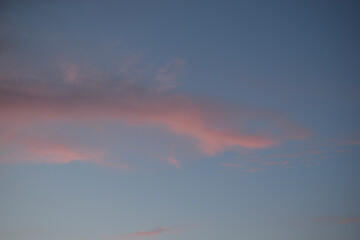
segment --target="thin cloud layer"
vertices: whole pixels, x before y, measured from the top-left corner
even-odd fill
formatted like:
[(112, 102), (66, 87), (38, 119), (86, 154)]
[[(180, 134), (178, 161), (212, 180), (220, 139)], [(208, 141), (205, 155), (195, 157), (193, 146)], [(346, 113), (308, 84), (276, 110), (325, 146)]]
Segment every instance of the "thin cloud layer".
[(57, 138), (53, 136), (50, 137), (28, 136), (16, 133), (14, 134), (3, 134), (1, 138), (2, 148), (6, 149), (0, 154), (0, 162), (8, 164), (13, 164), (22, 163), (25, 161), (28, 163), (52, 163), (61, 164), (73, 162), (91, 162), (100, 165), (124, 171), (130, 170), (130, 168), (127, 164), (119, 162), (112, 162), (107, 160), (107, 152), (103, 150), (98, 150), (71, 140), (67, 139), (66, 140)]
[(114, 236), (110, 237), (113, 239), (120, 240), (132, 239), (134, 238), (145, 237), (150, 237), (160, 235), (167, 233), (171, 233), (175, 231), (176, 230), (163, 226), (159, 227), (157, 227), (151, 230), (145, 231), (141, 231), (132, 233), (127, 235), (121, 236)]
[(326, 225), (339, 224), (347, 224), (360, 222), (360, 218), (358, 217), (339, 218), (334, 217), (327, 216), (329, 217), (321, 218), (316, 219), (316, 222), (321, 223), (328, 224)]
[[(205, 155), (213, 156), (236, 147), (253, 149), (270, 147), (289, 139), (297, 139), (306, 137), (308, 133), (305, 129), (291, 122), (284, 114), (275, 111), (245, 108), (238, 108), (212, 100), (199, 99), (185, 94), (164, 92), (160, 92), (156, 89), (127, 83), (123, 81), (117, 81), (98, 78), (105, 77), (97, 73), (95, 81), (93, 76), (87, 77), (71, 68), (63, 81), (28, 81), (8, 79), (0, 81), (0, 128), (4, 129), (24, 127), (29, 128), (33, 125), (42, 124), (85, 123), (90, 123), (95, 121), (124, 123), (130, 126), (137, 126), (153, 128), (163, 128), (176, 135), (193, 138), (197, 143), (196, 148)], [(68, 162), (76, 158), (86, 159), (92, 162), (98, 162), (88, 154), (72, 154), (63, 154), (63, 160), (59, 160), (59, 157), (53, 157), (54, 162)], [(181, 163), (173, 157), (166, 160), (178, 168)], [(33, 150), (34, 154), (41, 154), (41, 152)], [(81, 81), (77, 80), (77, 76), (82, 76)]]
[(168, 160), (166, 161), (173, 165), (177, 168), (180, 168), (181, 165), (179, 161), (176, 159), (172, 157), (169, 157), (165, 160)]
[(184, 66), (186, 65), (186, 61), (184, 59), (180, 58), (175, 58), (170, 61), (166, 62), (166, 64), (162, 66), (158, 67), (157, 72), (155, 77), (157, 81), (161, 84), (158, 88), (159, 91), (165, 91), (176, 87), (179, 84), (174, 80), (180, 75), (184, 72)]

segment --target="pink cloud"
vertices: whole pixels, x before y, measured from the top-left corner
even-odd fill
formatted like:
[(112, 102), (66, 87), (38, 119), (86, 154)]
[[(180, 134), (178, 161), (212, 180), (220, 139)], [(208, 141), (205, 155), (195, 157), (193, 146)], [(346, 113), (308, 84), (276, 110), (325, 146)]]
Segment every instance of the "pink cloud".
[(339, 154), (344, 153), (349, 151), (349, 149), (338, 149), (337, 152)]
[(178, 168), (180, 168), (181, 165), (179, 161), (176, 159), (172, 157), (168, 157), (167, 160), (168, 162)]
[(340, 220), (338, 220), (338, 223), (341, 224), (355, 223), (360, 221), (360, 218), (356, 217), (354, 218), (347, 218)]
[(46, 141), (41, 141), (33, 139), (27, 141), (26, 144), (28, 151), (31, 155), (36, 157), (37, 161), (45, 162), (62, 163), (67, 163), (73, 161), (82, 161), (87, 160), (93, 162), (100, 162), (103, 155), (102, 152), (93, 151), (89, 149), (80, 150), (70, 146), (64, 143), (57, 143)]
[(352, 139), (348, 140), (342, 140), (337, 142), (336, 145), (341, 146), (356, 146), (360, 145), (360, 139)]
[(167, 233), (171, 233), (175, 231), (174, 229), (171, 229), (167, 227), (161, 226), (162, 227), (157, 227), (151, 230), (147, 231), (141, 231), (132, 233), (127, 235), (121, 236), (112, 236), (111, 238), (118, 240), (133, 239), (133, 238), (144, 237), (150, 237), (159, 235)]
[(27, 162), (25, 163), (49, 163), (64, 164), (76, 161), (81, 162), (91, 162), (100, 165), (120, 170), (128, 171), (131, 168), (126, 163), (112, 162), (105, 160), (107, 154), (106, 151), (100, 150), (96, 150), (73, 141), (58, 139), (51, 137), (28, 136), (19, 134), (14, 134), (10, 135), (5, 135), (0, 138), (3, 147), (14, 149), (11, 151), (5, 151), (5, 153), (0, 155), (0, 162), (10, 164)]
[(327, 140), (330, 144), (334, 144), (335, 146), (352, 147), (356, 147), (360, 145), (360, 132), (350, 132), (346, 133), (342, 133), (340, 137), (332, 138)]
[(342, 154), (350, 151), (357, 146), (355, 145), (350, 145), (339, 147), (339, 143), (344, 144), (355, 144), (356, 141), (348, 141), (359, 138), (359, 133), (341, 133), (339, 136), (331, 138), (322, 138), (318, 137), (310, 138), (304, 141), (299, 141), (294, 144), (296, 145), (286, 148), (284, 153), (284, 148), (272, 148), (271, 152), (267, 150), (252, 152), (251, 156), (248, 149), (240, 149), (240, 153), (246, 156), (246, 159), (242, 156), (234, 158), (240, 161), (246, 167), (251, 167), (256, 168), (263, 167), (267, 169), (273, 166), (280, 166), (285, 168), (319, 166), (326, 164), (325, 160), (337, 154)]
[(316, 222), (323, 224), (322, 223), (329, 225), (336, 224), (334, 223), (341, 224), (347, 224), (360, 222), (360, 218), (358, 217), (354, 217), (341, 219), (334, 217), (333, 217), (327, 216), (329, 217), (320, 218), (316, 219)]
[(194, 223), (189, 224), (180, 226), (176, 226), (171, 228), (164, 226), (156, 227), (150, 230), (134, 232), (129, 234), (123, 235), (113, 236), (109, 236), (107, 237), (113, 239), (118, 240), (123, 240), (137, 238), (143, 238), (157, 236), (170, 233), (179, 233), (189, 229), (190, 228), (194, 227)]
[[(155, 128), (163, 128), (176, 135), (193, 138), (197, 143), (195, 147), (206, 155), (213, 156), (236, 147), (252, 149), (271, 147), (288, 139), (298, 139), (306, 136), (307, 130), (293, 123), (281, 113), (267, 110), (243, 108), (237, 109), (232, 106), (211, 100), (201, 100), (185, 94), (160, 92), (149, 88), (106, 80), (89, 82), (83, 81), (79, 84), (73, 84), (78, 73), (70, 69), (68, 82), (59, 83), (51, 82), (0, 81), (0, 129), (16, 129), (20, 127), (30, 128), (39, 124), (88, 123), (99, 121), (106, 122), (118, 121), (133, 126), (139, 126)], [(57, 162), (68, 162), (74, 159), (89, 159), (88, 155), (59, 146), (53, 151), (52, 161)], [(50, 150), (32, 149), (33, 154), (47, 156)], [(176, 166), (180, 166), (180, 162), (174, 158), (168, 158), (168, 162)], [(263, 127), (257, 128), (252, 127), (253, 121), (266, 123)], [(92, 161), (96, 162), (94, 156)], [(32, 148), (28, 146), (28, 150)]]
[(73, 65), (71, 65), (67, 67), (65, 73), (65, 80), (70, 83), (75, 83), (80, 80), (77, 67)]
[(223, 127), (213, 127), (211, 121), (220, 126), (222, 120), (215, 108), (211, 109), (208, 105), (200, 103), (184, 95), (157, 95), (144, 91), (139, 91), (128, 86), (127, 87), (119, 88), (114, 92), (92, 89), (86, 89), (89, 91), (84, 91), (72, 93), (61, 93), (48, 91), (41, 94), (34, 94), (22, 91), (18, 92), (14, 91), (3, 92), (1, 96), (1, 101), (2, 117), (6, 119), (19, 117), (17, 121), (25, 123), (33, 122), (39, 120), (52, 121), (68, 119), (80, 119), (84, 121), (98, 118), (111, 119), (117, 119), (133, 125), (162, 125), (167, 127), (172, 131), (176, 133), (190, 135), (200, 140), (204, 151), (212, 154), (232, 146), (241, 146), (249, 148), (261, 148), (270, 146), (278, 143), (280, 139), (275, 136), (272, 137), (267, 134), (257, 133), (245, 133), (246, 129), (241, 131), (234, 129), (226, 129)]

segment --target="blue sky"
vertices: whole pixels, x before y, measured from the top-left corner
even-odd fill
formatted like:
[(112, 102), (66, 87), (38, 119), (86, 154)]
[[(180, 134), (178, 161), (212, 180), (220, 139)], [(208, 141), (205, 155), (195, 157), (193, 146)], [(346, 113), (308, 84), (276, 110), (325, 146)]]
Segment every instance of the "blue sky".
[(18, 1), (0, 3), (0, 240), (85, 239), (89, 240), (158, 239), (240, 239), (249, 240), (272, 239), (322, 239), (329, 240), (342, 239), (357, 240), (360, 235), (360, 162), (360, 128), (359, 99), (360, 55), (359, 4), (355, 1), (108, 1)]

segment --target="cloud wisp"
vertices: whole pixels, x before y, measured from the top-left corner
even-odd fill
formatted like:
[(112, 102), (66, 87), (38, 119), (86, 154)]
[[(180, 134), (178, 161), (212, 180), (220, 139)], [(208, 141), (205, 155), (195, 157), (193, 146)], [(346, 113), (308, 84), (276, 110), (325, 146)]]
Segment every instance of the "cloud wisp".
[(360, 218), (358, 217), (349, 217), (345, 218), (327, 217), (323, 217), (325, 218), (320, 218), (316, 219), (316, 222), (321, 223), (328, 224), (326, 225), (339, 224), (345, 224), (356, 223), (360, 222)]
[(177, 230), (163, 226), (159, 226), (161, 227), (156, 227), (150, 230), (144, 231), (135, 232), (127, 235), (115, 236), (111, 236), (110, 238), (117, 240), (124, 240), (129, 239), (138, 238), (142, 237), (143, 238), (156, 236), (168, 233), (173, 233)]
[(8, 148), (0, 154), (0, 162), (8, 164), (16, 164), (25, 162), (39, 164), (43, 163), (48, 164), (48, 163), (63, 164), (73, 162), (89, 162), (103, 166), (125, 171), (130, 170), (130, 166), (124, 163), (107, 161), (108, 152), (104, 150), (99, 150), (68, 139), (61, 139), (55, 136), (42, 137), (33, 135), (28, 136), (23, 134), (14, 134), (8, 135), (4, 134), (0, 139), (2, 143), (2, 148)]
[(268, 169), (274, 167), (292, 168), (303, 167), (310, 167), (312, 166), (317, 167), (326, 163), (326, 160), (335, 159), (340, 154), (345, 155), (358, 149), (357, 143), (359, 138), (359, 132), (351, 132), (349, 133), (340, 133), (336, 136), (331, 138), (321, 138), (317, 137), (309, 138), (303, 141), (293, 142), (287, 145), (288, 147), (284, 148), (283, 146), (277, 148), (265, 149), (261, 149), (261, 151), (252, 152), (247, 149), (241, 149), (242, 156), (237, 156), (226, 162), (221, 162), (220, 165), (228, 169), (232, 169), (236, 171), (245, 171), (248, 169)]

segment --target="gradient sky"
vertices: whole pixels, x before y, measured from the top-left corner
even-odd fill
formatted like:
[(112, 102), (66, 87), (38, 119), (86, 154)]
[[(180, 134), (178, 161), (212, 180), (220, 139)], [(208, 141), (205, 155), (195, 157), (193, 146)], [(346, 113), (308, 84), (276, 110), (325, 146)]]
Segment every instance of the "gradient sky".
[(122, 240), (127, 239), (186, 240), (220, 240), (225, 239), (258, 240), (270, 239), (279, 240), (360, 240), (360, 14), (360, 4), (356, 1), (128, 1), (40, 1), (7, 0), (0, 3), (0, 240)]

